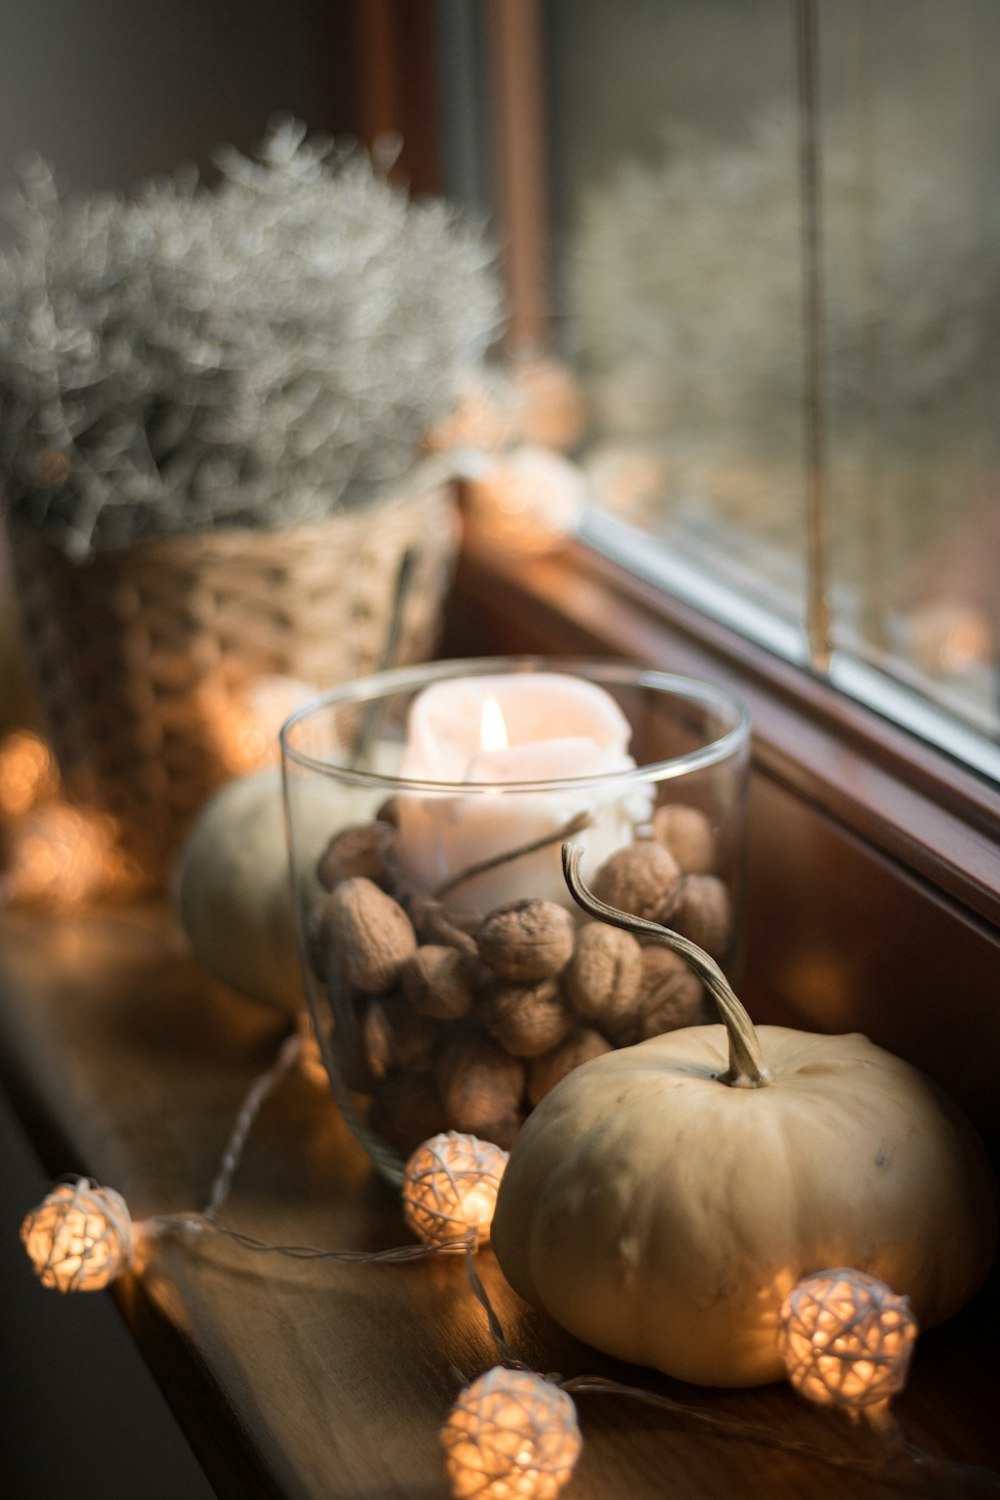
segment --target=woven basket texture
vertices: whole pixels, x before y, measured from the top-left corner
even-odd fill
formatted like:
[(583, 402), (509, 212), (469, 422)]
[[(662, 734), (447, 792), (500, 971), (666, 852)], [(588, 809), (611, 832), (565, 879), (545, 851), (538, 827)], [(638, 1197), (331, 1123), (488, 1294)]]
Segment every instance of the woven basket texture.
[(441, 485), (397, 496), (361, 513), (348, 513), (276, 533), (234, 528), (153, 541), (98, 555), (89, 564), (74, 565), (38, 533), (19, 526), (11, 527), (11, 550), (28, 653), (34, 668), (44, 720), (70, 798), (111, 814), (118, 821), (121, 845), (155, 885), (167, 876), (180, 840), (206, 797), (233, 773), (219, 734), (227, 715), (259, 677), (282, 674), (322, 688), (365, 676), (383, 664), (402, 559), (413, 554), (393, 665), (425, 660), (432, 652), (457, 549), (458, 521), (451, 487)]

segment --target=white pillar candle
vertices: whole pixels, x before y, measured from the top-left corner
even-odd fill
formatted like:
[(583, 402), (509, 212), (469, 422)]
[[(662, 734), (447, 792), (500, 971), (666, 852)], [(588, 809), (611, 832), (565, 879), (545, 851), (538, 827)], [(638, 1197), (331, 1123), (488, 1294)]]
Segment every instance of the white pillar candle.
[[(631, 728), (616, 702), (604, 689), (584, 679), (557, 673), (513, 673), (446, 680), (428, 687), (412, 704), (400, 773), (403, 778), (425, 782), (477, 784), (483, 792), (405, 792), (398, 798), (401, 857), (410, 877), (431, 894), (464, 870), (538, 840), (558, 834), (576, 815), (588, 814), (590, 822), (575, 838), (583, 844), (590, 872), (607, 856), (632, 840), (634, 824), (648, 809), (648, 788), (594, 785), (590, 779), (636, 767), (628, 752)], [(571, 905), (562, 876), (559, 841), (547, 847), (506, 862), (457, 886), (446, 899), (457, 910), (482, 915), (509, 900), (540, 897)], [(519, 791), (517, 783), (559, 783), (569, 781), (580, 784), (546, 786), (536, 791)]]

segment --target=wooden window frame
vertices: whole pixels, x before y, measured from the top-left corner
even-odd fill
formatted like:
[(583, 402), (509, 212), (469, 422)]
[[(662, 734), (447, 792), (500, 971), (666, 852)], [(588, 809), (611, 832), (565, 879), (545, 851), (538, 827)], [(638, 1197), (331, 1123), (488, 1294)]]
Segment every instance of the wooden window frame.
[[(754, 760), (761, 769), (918, 879), (959, 905), (970, 916), (1000, 930), (1000, 791), (808, 673), (644, 581), (601, 554), (577, 543), (559, 555), (533, 560), (501, 557), (470, 533), (458, 587), (466, 614), (474, 599), (479, 617), (489, 617), (497, 644), (546, 645), (553, 651), (610, 654), (716, 680), (744, 696), (754, 720)], [(513, 633), (505, 637), (502, 621), (509, 618)]]
[[(744, 696), (753, 714), (744, 984), (758, 1019), (830, 1030), (859, 1029), (926, 1069), (965, 1106), (1000, 1155), (1000, 1114), (989, 1059), (1000, 1044), (1000, 1009), (993, 999), (1000, 984), (1000, 789), (834, 688), (817, 673), (790, 663), (581, 543), (544, 558), (503, 557), (469, 529), (442, 651), (448, 657), (517, 652), (620, 657), (720, 682)], [(514, 352), (545, 345), (547, 317), (544, 153), (532, 147), (540, 127), (539, 0), (484, 0), (492, 74), (494, 175), (512, 314), (507, 343)], [(432, 69), (416, 81), (411, 70), (406, 97), (437, 86)], [(406, 13), (405, 0), (378, 0), (392, 12)], [(403, 125), (402, 103), (392, 123)]]
[[(552, 639), (588, 640), (592, 649), (709, 672), (745, 695), (754, 711), (757, 760), (774, 776), (917, 877), (948, 896), (970, 914), (1000, 930), (1000, 790), (874, 712), (844, 696), (817, 675), (781, 659), (690, 606), (647, 583), (598, 552), (579, 545), (563, 558), (542, 564), (493, 563), (481, 548), (476, 555), (477, 587), (518, 594), (518, 608), (547, 612)], [(543, 343), (547, 321), (544, 153), (536, 147), (542, 130), (540, 6), (537, 0), (488, 0), (498, 197), (512, 317), (508, 340), (516, 349)]]

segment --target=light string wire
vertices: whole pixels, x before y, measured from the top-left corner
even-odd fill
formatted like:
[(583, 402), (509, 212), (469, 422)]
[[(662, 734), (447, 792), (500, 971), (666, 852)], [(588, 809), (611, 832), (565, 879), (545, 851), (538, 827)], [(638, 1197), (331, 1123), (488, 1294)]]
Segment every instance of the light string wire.
[(289, 1260), (337, 1260), (355, 1265), (388, 1265), (466, 1250), (478, 1240), (474, 1230), (438, 1245), (400, 1245), (389, 1250), (326, 1250), (319, 1245), (273, 1245), (220, 1223), (217, 1217), (225, 1206), (244, 1156), (251, 1131), (267, 1101), (282, 1084), (303, 1056), (304, 1042), (300, 1032), (292, 1032), (281, 1044), (273, 1063), (252, 1082), (238, 1111), (204, 1209), (176, 1214), (159, 1214), (135, 1227), (154, 1239), (212, 1233), (260, 1256), (284, 1256)]
[[(872, 1458), (837, 1454), (798, 1439), (786, 1438), (766, 1427), (740, 1418), (672, 1399), (668, 1396), (601, 1377), (588, 1375), (565, 1378), (558, 1374), (547, 1374), (542, 1377), (570, 1395), (601, 1394), (622, 1397), (677, 1415), (736, 1439), (764, 1446), (838, 1469), (868, 1474), (879, 1482), (893, 1485), (905, 1482), (920, 1485), (919, 1475), (907, 1480), (897, 1473), (888, 1473), (888, 1464), (903, 1456), (918, 1469), (943, 1478), (962, 1480), (1000, 1494), (1000, 1473), (984, 1467), (937, 1458), (905, 1439), (894, 1417), (886, 1413), (872, 1429), (884, 1444), (884, 1451)], [(539, 1374), (519, 1357), (508, 1341), (501, 1322), (470, 1254), (466, 1252), (466, 1269), (471, 1290), (484, 1311), (490, 1333), (507, 1367)]]
[(292, 1032), (282, 1043), (275, 1061), (252, 1084), (239, 1110), (224, 1151), (218, 1172), (210, 1190), (207, 1203), (201, 1214), (205, 1220), (214, 1220), (230, 1195), (235, 1174), (242, 1160), (250, 1132), (265, 1102), (297, 1064), (302, 1056), (303, 1045), (300, 1033)]
[[(294, 1260), (373, 1264), (402, 1264), (444, 1253), (464, 1252), (468, 1284), (485, 1315), (489, 1332), (506, 1367), (539, 1374), (513, 1350), (474, 1262), (479, 1237), (473, 1227), (457, 1238), (436, 1244), (410, 1245), (373, 1252), (328, 1250), (322, 1247), (272, 1244), (218, 1223), (217, 1215), (228, 1199), (251, 1132), (264, 1104), (287, 1077), (301, 1057), (304, 1043), (299, 1032), (284, 1038), (275, 1061), (252, 1082), (234, 1122), (204, 1211), (166, 1214), (142, 1222), (141, 1228), (155, 1236), (214, 1233), (253, 1253), (277, 1255)], [(905, 1439), (894, 1417), (886, 1413), (872, 1429), (884, 1444), (884, 1452), (871, 1458), (836, 1454), (803, 1441), (784, 1437), (761, 1425), (598, 1376), (563, 1377), (557, 1373), (542, 1376), (569, 1395), (602, 1394), (629, 1399), (687, 1419), (739, 1441), (749, 1442), (842, 1470), (867, 1474), (881, 1484), (910, 1482), (887, 1467), (900, 1456), (909, 1460), (920, 1473), (962, 1481), (1000, 1494), (1000, 1474), (984, 1467), (934, 1457)], [(911, 1483), (919, 1484), (919, 1473)]]
[(308, 1261), (324, 1260), (347, 1263), (386, 1264), (416, 1261), (440, 1254), (465, 1250), (475, 1234), (437, 1244), (412, 1244), (374, 1252), (356, 1251), (338, 1251), (307, 1245), (288, 1245), (269, 1243), (196, 1214), (163, 1215), (154, 1222), (166, 1232), (193, 1233), (210, 1232), (229, 1240), (249, 1252), (276, 1255), (295, 1260)]
[(1000, 1493), (1000, 1474), (987, 1468), (932, 1456), (903, 1438), (895, 1418), (889, 1417), (889, 1428), (873, 1428), (885, 1442), (885, 1452), (870, 1459), (835, 1454), (800, 1440), (783, 1437), (767, 1428), (736, 1417), (675, 1401), (666, 1396), (598, 1377), (582, 1376), (553, 1382), (569, 1394), (586, 1393), (618, 1395), (686, 1417), (731, 1436), (841, 1469), (868, 1473), (878, 1481), (896, 1485), (902, 1482), (919, 1483), (918, 1476), (907, 1482), (897, 1473), (886, 1473), (887, 1466), (898, 1457), (906, 1457), (917, 1468), (940, 1477), (960, 1480), (979, 1485), (995, 1493)]
[(476, 1231), (471, 1229), (459, 1237), (432, 1245), (408, 1245), (375, 1252), (353, 1251), (335, 1251), (316, 1246), (272, 1244), (218, 1222), (218, 1215), (230, 1196), (236, 1174), (242, 1162), (250, 1134), (266, 1101), (282, 1084), (302, 1058), (305, 1044), (300, 1033), (295, 1031), (283, 1040), (274, 1062), (253, 1081), (239, 1109), (223, 1152), (218, 1172), (211, 1186), (205, 1208), (199, 1212), (183, 1212), (159, 1215), (141, 1222), (141, 1229), (152, 1238), (214, 1233), (253, 1253), (278, 1255), (291, 1259), (309, 1261), (329, 1260), (347, 1263), (402, 1263), (475, 1248), (477, 1241)]
[(569, 819), (562, 827), (524, 843), (516, 847), (477, 862), (461, 870), (436, 887), (433, 893), (435, 899), (439, 900), (478, 876), (564, 841), (585, 830), (594, 821), (591, 810), (582, 810)]

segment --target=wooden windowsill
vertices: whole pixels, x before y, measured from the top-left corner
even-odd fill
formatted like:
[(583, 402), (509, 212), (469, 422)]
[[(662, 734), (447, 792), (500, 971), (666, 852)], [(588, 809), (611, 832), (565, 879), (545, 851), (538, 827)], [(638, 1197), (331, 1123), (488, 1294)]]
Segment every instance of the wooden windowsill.
[[(636, 592), (586, 553), (516, 565), (471, 542), (455, 594), (448, 654), (521, 651), (613, 653), (733, 683), (752, 702), (757, 720), (748, 850), (750, 874), (744, 992), (757, 1019), (829, 1029), (859, 1028), (922, 1065), (956, 1096), (990, 1137), (998, 1115), (994, 1077), (1000, 944), (972, 881), (937, 887), (926, 841), (875, 846), (884, 814), (865, 779), (840, 773), (866, 750), (863, 726), (845, 724), (836, 743), (829, 724), (768, 678), (768, 663), (740, 662), (712, 632)], [(382, 1267), (311, 1264), (247, 1256), (220, 1242), (155, 1244), (115, 1296), (221, 1500), (310, 1500), (397, 1495), (446, 1500), (437, 1433), (459, 1386), (498, 1358), (459, 1259)], [(166, 911), (148, 908), (53, 917), (6, 915), (0, 929), (0, 1075), (52, 1176), (79, 1170), (123, 1191), (136, 1216), (193, 1208), (204, 1198), (237, 1107), (250, 1081), (273, 1057), (287, 1022), (210, 981), (197, 968)], [(667, 1490), (678, 1499), (869, 1500), (914, 1493), (912, 1469), (864, 1476), (724, 1436), (634, 1404), (581, 1397), (585, 1450), (565, 1500), (650, 1500)], [(267, 1106), (254, 1132), (225, 1221), (264, 1240), (367, 1251), (408, 1242), (398, 1205), (350, 1136), (323, 1085), (295, 1076)], [(998, 1288), (994, 1281), (958, 1319), (922, 1337), (913, 1374), (895, 1409), (908, 1438), (934, 1455), (995, 1467), (1000, 1463), (994, 1416), (1000, 1385), (991, 1348)], [(516, 1300), (487, 1250), (478, 1267), (514, 1347), (537, 1370), (601, 1374), (751, 1421), (785, 1437), (841, 1452), (869, 1451), (864, 1434), (808, 1407), (783, 1385), (748, 1392), (700, 1391), (595, 1355)], [(897, 784), (986, 839), (988, 822), (934, 800), (921, 780)], [(923, 1494), (959, 1493), (930, 1478)]]
[[(332, 1266), (253, 1257), (208, 1240), (191, 1247), (161, 1242), (143, 1256), (142, 1271), (121, 1285), (117, 1300), (221, 1500), (328, 1500), (389, 1495), (445, 1500), (437, 1433), (460, 1384), (497, 1361), (459, 1258), (396, 1266)], [(163, 911), (143, 910), (55, 919), (7, 917), (0, 932), (0, 1051), (4, 1078), (52, 1174), (81, 1169), (122, 1191), (137, 1216), (194, 1207), (204, 1195), (238, 1103), (253, 1076), (274, 1056), (282, 1021), (204, 979)], [(580, 1398), (585, 1448), (566, 1500), (643, 1500), (669, 1492), (679, 1500), (800, 1500), (870, 1500), (911, 1493), (907, 1468), (871, 1479), (701, 1429), (693, 1422), (606, 1397)], [(253, 1135), (226, 1221), (265, 1240), (370, 1250), (408, 1241), (397, 1204), (350, 1139), (325, 1089), (298, 1075), (267, 1106)], [(895, 1408), (909, 1439), (933, 1453), (986, 1465), (998, 1462), (994, 1412), (1000, 1391), (992, 1347), (990, 1306), (985, 1292), (962, 1316), (922, 1339), (912, 1378)], [(702, 1391), (603, 1359), (515, 1300), (487, 1250), (479, 1269), (515, 1348), (537, 1370), (608, 1375), (766, 1426), (770, 1431), (841, 1452), (869, 1451), (864, 1433), (806, 1406), (783, 1384), (747, 1392)], [(922, 1493), (946, 1493), (931, 1481)]]
[(471, 600), (483, 620), (488, 617), (497, 639), (557, 651), (609, 654), (692, 675), (707, 676), (743, 695), (754, 714), (754, 761), (766, 773), (818, 807), (900, 865), (1000, 931), (1000, 790), (809, 675), (676, 599), (671, 598), (584, 545), (533, 560), (506, 556), (469, 532), (458, 589), (463, 628)]

